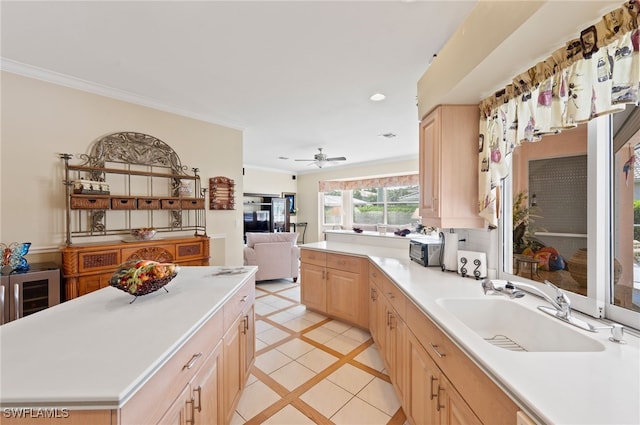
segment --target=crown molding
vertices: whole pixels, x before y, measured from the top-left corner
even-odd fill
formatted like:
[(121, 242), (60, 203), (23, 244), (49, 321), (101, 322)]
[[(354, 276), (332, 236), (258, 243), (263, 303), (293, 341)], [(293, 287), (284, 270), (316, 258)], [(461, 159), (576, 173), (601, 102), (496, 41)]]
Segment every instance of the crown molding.
[(64, 74), (15, 61), (6, 58), (0, 57), (0, 70), (54, 84), (134, 104), (217, 125), (228, 127), (237, 130), (244, 131), (243, 127), (235, 123), (227, 122), (208, 115), (193, 112), (129, 92)]

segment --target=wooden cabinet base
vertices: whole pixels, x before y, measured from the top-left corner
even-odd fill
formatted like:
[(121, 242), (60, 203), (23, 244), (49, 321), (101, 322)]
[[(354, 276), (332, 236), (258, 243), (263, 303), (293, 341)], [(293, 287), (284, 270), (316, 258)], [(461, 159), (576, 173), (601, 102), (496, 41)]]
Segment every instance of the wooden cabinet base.
[(141, 259), (175, 263), (182, 265), (209, 265), (210, 253), (210, 239), (205, 236), (194, 236), (142, 241), (128, 242), (118, 241), (99, 243), (79, 244), (69, 245), (62, 248), (63, 276), (65, 280), (65, 300), (76, 298), (107, 286), (112, 273), (117, 269), (120, 264), (128, 260)]

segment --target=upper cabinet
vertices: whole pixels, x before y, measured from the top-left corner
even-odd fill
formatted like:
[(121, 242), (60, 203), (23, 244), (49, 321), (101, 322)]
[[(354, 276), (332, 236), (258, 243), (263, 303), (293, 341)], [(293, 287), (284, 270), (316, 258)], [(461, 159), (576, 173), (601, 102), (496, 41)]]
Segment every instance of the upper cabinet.
[(478, 148), (480, 111), (477, 105), (443, 105), (437, 107), (420, 122), (420, 180), (421, 192), (420, 207), (423, 225), (441, 228), (484, 228), (484, 221), (478, 214)]

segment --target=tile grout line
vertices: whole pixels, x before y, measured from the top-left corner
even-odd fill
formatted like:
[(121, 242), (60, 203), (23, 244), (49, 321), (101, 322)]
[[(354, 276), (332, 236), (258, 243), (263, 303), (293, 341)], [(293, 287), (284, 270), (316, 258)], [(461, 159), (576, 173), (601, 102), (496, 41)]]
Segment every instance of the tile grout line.
[[(254, 425), (263, 423), (288, 405), (294, 408), (317, 424), (325, 425), (334, 424), (331, 420), (323, 415), (299, 397), (346, 364), (353, 366), (371, 375), (373, 379), (378, 378), (386, 382), (391, 383), (388, 375), (354, 359), (354, 358), (374, 344), (372, 337), (360, 343), (348, 353), (344, 354), (304, 335), (335, 320), (331, 318), (326, 318), (299, 331), (295, 331), (273, 320), (268, 316), (273, 316), (303, 304), (297, 301), (277, 293), (295, 288), (300, 289), (299, 282), (273, 292), (260, 288), (264, 295), (256, 296), (256, 300), (273, 295), (295, 304), (261, 315), (256, 313), (256, 319), (261, 320), (273, 327), (289, 334), (284, 338), (266, 346), (256, 352), (256, 358), (260, 355), (268, 352), (290, 341), (298, 339), (335, 357), (335, 361), (319, 372), (309, 379), (290, 391), (265, 372), (253, 364), (250, 371), (256, 378), (278, 395), (280, 399), (247, 420), (236, 410), (236, 414), (246, 421), (245, 424)], [(401, 407), (390, 418), (386, 425), (401, 425), (406, 423), (406, 417)], [(361, 398), (345, 389), (351, 396), (334, 414), (336, 414), (356, 397), (360, 400), (388, 416), (388, 414), (369, 402)], [(351, 327), (341, 332), (334, 331), (338, 335), (342, 335), (351, 328), (361, 329), (356, 326), (348, 325)], [(357, 340), (345, 335), (345, 337)], [(297, 362), (296, 358), (291, 362)]]

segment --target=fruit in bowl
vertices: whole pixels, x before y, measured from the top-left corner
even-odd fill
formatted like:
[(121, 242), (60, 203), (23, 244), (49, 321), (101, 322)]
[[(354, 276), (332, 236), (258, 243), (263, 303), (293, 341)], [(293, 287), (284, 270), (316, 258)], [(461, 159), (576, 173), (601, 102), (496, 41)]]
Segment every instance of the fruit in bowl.
[(131, 235), (135, 238), (139, 240), (149, 240), (153, 238), (156, 234), (157, 231), (153, 228), (138, 228), (136, 229), (132, 229), (131, 231)]
[(165, 285), (174, 278), (179, 270), (179, 266), (172, 263), (162, 263), (150, 260), (133, 260), (121, 264), (109, 281), (110, 285), (136, 296), (143, 295), (156, 291)]

